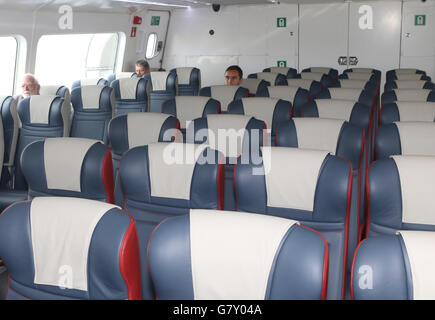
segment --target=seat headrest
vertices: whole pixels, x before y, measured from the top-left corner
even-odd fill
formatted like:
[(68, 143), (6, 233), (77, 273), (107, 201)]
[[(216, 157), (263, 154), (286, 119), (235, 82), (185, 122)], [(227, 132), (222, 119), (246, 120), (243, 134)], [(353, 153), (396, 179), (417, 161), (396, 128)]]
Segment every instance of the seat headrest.
[(218, 85), (217, 85), (216, 86), (212, 86), (210, 87), (211, 93), (211, 97), (217, 100), (221, 103), (221, 110), (223, 111), (227, 111), (228, 106), (230, 102), (234, 100), (237, 93), (237, 92), (241, 86)]
[(91, 85), (98, 85), (107, 86), (109, 83), (106, 79), (102, 78), (88, 78), (84, 79), (81, 79), (73, 83), (71, 88), (73, 89), (77, 87)]
[(64, 86), (60, 85), (49, 85), (47, 86), (41, 86), (40, 89), (40, 95), (56, 95), (60, 96), (65, 99), (68, 100), (70, 99), (70, 93), (68, 88)]
[(431, 90), (427, 89), (394, 89), (395, 94), (397, 98), (397, 101), (415, 101), (422, 102), (427, 101), (428, 96), (431, 92)]
[(398, 89), (423, 89), (423, 88), (427, 82), (428, 81), (422, 80), (398, 80), (394, 81)]
[[(156, 72), (150, 72), (147, 78), (149, 77), (151, 82), (152, 91), (164, 91), (172, 89), (167, 87), (172, 85), (168, 83), (168, 78), (178, 76), (170, 73), (171, 72), (162, 71), (158, 71)], [(175, 82), (173, 84), (175, 87)]]
[[(114, 93), (112, 88), (96, 85), (92, 85), (88, 86), (83, 86), (79, 88), (73, 89), (76, 91), (72, 95), (80, 93), (79, 99), (82, 101), (80, 106), (75, 102), (73, 105), (75, 109), (85, 110), (100, 109), (108, 109), (112, 111), (113, 107), (110, 102), (114, 100)], [(105, 94), (109, 96), (109, 98), (104, 101), (109, 102), (109, 105), (102, 103), (102, 95)]]
[(270, 72), (260, 72), (256, 74), (258, 79), (260, 79), (264, 80), (268, 82), (272, 85), (274, 85), (277, 78), (278, 78), (279, 74), (280, 73)]
[(315, 73), (329, 74), (333, 69), (326, 67), (311, 67), (310, 70), (310, 72)]
[(24, 149), (22, 156), (21, 163), (23, 172), (29, 185), (29, 195), (32, 197), (43, 195), (70, 196), (101, 200), (109, 202), (113, 201), (113, 176), (112, 159), (110, 149), (99, 141), (90, 139), (78, 138), (47, 138), (43, 141), (38, 141), (31, 144)]
[(349, 121), (354, 107), (357, 101), (350, 99), (351, 100), (333, 99), (315, 99), (315, 104), (316, 102), (319, 118), (336, 119), (344, 120), (345, 121)]
[[(259, 97), (253, 98), (245, 98), (241, 99), (243, 108), (244, 115), (251, 116), (263, 121), (266, 123), (267, 128), (273, 128), (273, 122), (275, 113), (275, 109), (280, 101), (280, 100), (275, 98)], [(290, 118), (291, 108), (291, 104), (286, 103), (288, 107), (287, 110), (287, 117)], [(231, 107), (230, 112), (231, 114)]]
[(367, 83), (367, 81), (363, 80), (357, 80), (343, 79), (339, 79), (340, 87), (343, 88), (354, 89), (358, 89), (363, 90), (365, 87)]
[(4, 212), (0, 218), (1, 255), (11, 274), (10, 284), (14, 291), (30, 299), (59, 298), (65, 297), (84, 299), (140, 299), (140, 274), (139, 259), (135, 258), (139, 255), (136, 227), (131, 217), (116, 206), (97, 201), (76, 198), (56, 197), (39, 197), (29, 201), (17, 203)]
[(335, 99), (350, 100), (358, 101), (363, 89), (343, 88), (328, 88), (331, 97), (331, 99)]
[(264, 86), (269, 86), (270, 84), (271, 83), (262, 79), (254, 78), (244, 78), (242, 82), (243, 87), (247, 88), (251, 94), (256, 94), (261, 84)]
[(194, 96), (176, 96), (175, 99), (176, 112), (176, 116), (179, 120), (182, 128), (186, 128), (186, 123), (194, 119), (202, 117), (204, 113), (206, 107), (209, 102), (213, 101), (217, 103), (217, 101), (212, 99), (208, 97)]
[(301, 72), (300, 75), (301, 75), (301, 79), (307, 80), (311, 80), (318, 81), (320, 82), (325, 75), (324, 73), (316, 72)]
[[(321, 236), (308, 229), (301, 227), (295, 221), (291, 220), (249, 213), (238, 213), (227, 211), (191, 210), (189, 215), (169, 219), (161, 223), (154, 232), (149, 242), (150, 272), (156, 286), (157, 294), (164, 299), (321, 299), (325, 298), (326, 290), (322, 282), (326, 279), (325, 269), (327, 246)], [(169, 250), (171, 243), (178, 243), (182, 246), (176, 255), (162, 255), (158, 252)], [(310, 261), (310, 276), (304, 276), (304, 263), (295, 264), (290, 261)], [(163, 286), (168, 275), (174, 275), (169, 286)], [(175, 269), (180, 271), (174, 273)]]
[[(370, 74), (374, 72), (376, 70), (369, 68), (353, 68), (350, 70), (348, 70), (348, 72), (363, 73), (370, 73)], [(346, 70), (345, 71), (347, 74)]]
[(138, 98), (138, 96), (137, 92), (139, 83), (144, 80), (141, 79), (143, 78), (122, 78), (114, 81), (114, 83), (118, 83), (119, 84), (119, 88), (120, 94), (119, 99), (129, 99), (134, 100)]
[(312, 84), (314, 80), (304, 79), (288, 79), (288, 86), (293, 87), (300, 87), (306, 90), (310, 90)]
[(401, 153), (403, 155), (420, 155), (435, 156), (435, 122), (394, 122), (398, 130), (399, 136), (400, 137)]
[(292, 103), (293, 103), (294, 100), (299, 88), (298, 87), (284, 86), (269, 86), (267, 89), (269, 93), (269, 97), (272, 98), (280, 99), (288, 101)]
[(182, 68), (176, 68), (176, 72), (178, 80), (178, 84), (185, 85), (189, 85), (190, 83), (190, 79), (192, 71), (196, 68), (190, 67), (184, 67)]
[(358, 80), (369, 81), (374, 76), (370, 73), (366, 72), (349, 72), (345, 74), (349, 80)]

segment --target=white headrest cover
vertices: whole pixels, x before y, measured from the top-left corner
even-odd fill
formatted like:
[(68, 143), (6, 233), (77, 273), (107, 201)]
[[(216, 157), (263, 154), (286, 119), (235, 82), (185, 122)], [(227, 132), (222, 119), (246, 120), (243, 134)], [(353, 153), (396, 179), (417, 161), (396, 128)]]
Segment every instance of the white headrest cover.
[(30, 97), (29, 109), (30, 113), (30, 122), (32, 123), (49, 124), (49, 117), (50, 109), (52, 102), (59, 96), (51, 95), (34, 95)]
[(325, 99), (315, 99), (318, 111), (319, 117), (320, 118), (337, 119), (342, 120), (349, 121), (354, 106), (356, 102), (353, 100), (347, 100)]
[[(373, 69), (367, 68), (352, 68), (352, 72), (358, 73), (367, 73), (371, 74), (373, 71)], [(347, 72), (350, 73), (351, 73), (351, 72)]]
[(400, 137), (402, 155), (418, 155), (435, 156), (435, 122), (394, 122), (397, 126)]
[(331, 68), (321, 67), (312, 67), (310, 68), (311, 72), (318, 73), (329, 74), (330, 70), (331, 70)]
[(103, 86), (93, 85), (89, 85), (91, 86), (82, 86), (81, 89), (81, 94), (83, 109), (99, 109), (100, 105), (100, 99), (101, 93), (104, 88)]
[(321, 166), (325, 158), (329, 153), (325, 151), (311, 150), (283, 147), (262, 147), (262, 151), (267, 193), (267, 205), (271, 207), (287, 208), (311, 211), (313, 211), (314, 201), (317, 182)]
[(33, 283), (56, 286), (63, 285), (60, 281), (60, 275), (67, 269), (72, 277), (71, 285), (69, 289), (88, 290), (88, 272), (87, 267), (89, 247), (95, 227), (106, 212), (117, 207), (103, 202), (77, 198), (59, 197), (37, 197), (32, 200), (30, 211), (31, 237), (32, 243), (35, 275)]
[(178, 84), (187, 85), (191, 84), (190, 83), (190, 78), (193, 68), (191, 67), (185, 67), (181, 68), (176, 68), (176, 69)]
[(348, 72), (347, 75), (349, 80), (362, 80), (366, 81), (370, 80), (370, 79), (372, 75), (371, 73), (357, 72)]
[(50, 85), (46, 86), (41, 86), (39, 91), (40, 95), (57, 95), (57, 91), (63, 86), (55, 85)]
[(435, 121), (435, 103), (431, 102), (411, 102), (397, 101), (396, 104), (398, 108), (401, 121), (418, 121), (431, 122)]
[(417, 71), (417, 69), (409, 68), (399, 68), (401, 69), (396, 69), (394, 70), (397, 76), (398, 73), (399, 74), (415, 74)]
[(186, 128), (186, 122), (198, 118), (202, 117), (204, 110), (206, 105), (210, 99), (209, 97), (193, 96), (175, 96), (176, 104), (176, 109), (177, 117), (180, 122), (181, 128)]
[(224, 85), (217, 85), (215, 86), (211, 86), (211, 97), (214, 99), (218, 100), (221, 104), (221, 111), (227, 111), (229, 103), (233, 101), (236, 93), (240, 86)]
[(301, 75), (301, 79), (310, 80), (321, 81), (321, 80), (324, 75), (323, 73), (313, 72), (301, 72), (300, 75)]
[(396, 80), (395, 82), (397, 86), (398, 89), (423, 89), (424, 85), (425, 85), (426, 81), (422, 80)]
[(218, 150), (223, 153), (225, 157), (238, 157), (242, 152), (242, 147), (244, 135), (246, 131), (246, 127), (248, 123), (252, 118), (252, 116), (229, 114), (225, 114), (221, 115), (207, 115), (208, 129), (208, 143), (213, 149)]
[(257, 78), (260, 79), (270, 82), (271, 85), (274, 85), (277, 77), (278, 77), (278, 73), (270, 72), (260, 72), (258, 73), (257, 74)]
[(250, 93), (255, 94), (257, 93), (258, 86), (262, 80), (263, 79), (253, 78), (246, 78), (242, 80), (242, 85), (243, 87), (248, 89)]
[(269, 86), (268, 89), (269, 94), (270, 98), (282, 99), (290, 102), (293, 104), (294, 99), (299, 88), (298, 87), (284, 86)]
[(405, 245), (410, 265), (412, 280), (413, 300), (435, 300), (435, 278), (433, 275), (433, 270), (435, 270), (435, 232), (421, 231), (399, 231), (398, 233), (401, 235)]
[(403, 81), (414, 81), (421, 80), (423, 75), (421, 74), (415, 74), (411, 73), (407, 74), (408, 73), (404, 73), (400, 74), (396, 74), (397, 79)]
[(343, 120), (312, 118), (293, 118), (294, 124), (295, 124), (298, 141), (298, 148), (304, 149), (323, 150), (335, 155), (337, 147), (339, 135), (344, 122)]
[(129, 149), (136, 147), (158, 142), (159, 137), (162, 126), (166, 120), (166, 119), (170, 117), (168, 114), (144, 112), (127, 113), (128, 142), (129, 144)]
[(339, 79), (339, 83), (340, 81), (341, 88), (358, 89), (363, 90), (365, 86), (367, 83), (367, 81), (361, 80), (340, 79)]
[(288, 85), (290, 87), (300, 87), (307, 90), (310, 90), (313, 80), (301, 79), (287, 79)]
[(164, 143), (148, 144), (149, 170), (151, 190), (151, 195), (157, 197), (181, 199), (190, 200), (191, 181), (197, 160), (207, 146), (203, 144)]
[(435, 157), (427, 156), (392, 156), (398, 169), (400, 179), (402, 202), (402, 222), (407, 223), (426, 224), (435, 225)]
[(130, 78), (136, 73), (134, 72), (120, 72), (115, 74), (115, 79)]
[(80, 82), (80, 86), (94, 85), (98, 85), (98, 82), (104, 78), (89, 78), (87, 79), (81, 79)]
[(100, 141), (96, 140), (82, 138), (47, 138), (44, 143), (44, 160), (46, 180), (48, 189), (66, 190), (71, 191), (81, 192), (81, 170), (84, 158), (91, 147), (92, 146)]
[(119, 82), (119, 86), (121, 99), (136, 99), (136, 94), (138, 83), (139, 82), (141, 78), (122, 78), (118, 80)]
[(166, 85), (167, 79), (169, 75), (169, 72), (162, 71), (160, 72), (150, 72), (152, 84), (152, 90), (155, 91), (166, 90)]
[(358, 101), (363, 89), (359, 89), (341, 88), (329, 88), (330, 96), (331, 94), (331, 99), (336, 99), (353, 100)]
[(292, 220), (257, 214), (228, 211), (196, 210), (190, 210), (190, 244), (193, 290), (195, 300), (241, 300), (264, 300), (273, 262), (282, 241), (289, 229), (298, 222)]
[[(269, 129), (273, 128), (272, 127), (273, 117), (276, 105), (279, 100), (274, 98), (260, 97), (254, 98), (243, 98), (242, 100), (244, 112), (245, 115), (253, 116), (257, 119), (264, 121)], [(289, 120), (290, 118), (290, 109), (289, 111)]]
[(395, 89), (394, 91), (396, 95), (397, 99), (397, 101), (417, 101), (422, 102), (427, 101), (427, 98), (431, 90), (427, 89)]
[(280, 73), (284, 75), (288, 75), (287, 74), (290, 69), (289, 67), (271, 67), (270, 70), (270, 72), (276, 73)]

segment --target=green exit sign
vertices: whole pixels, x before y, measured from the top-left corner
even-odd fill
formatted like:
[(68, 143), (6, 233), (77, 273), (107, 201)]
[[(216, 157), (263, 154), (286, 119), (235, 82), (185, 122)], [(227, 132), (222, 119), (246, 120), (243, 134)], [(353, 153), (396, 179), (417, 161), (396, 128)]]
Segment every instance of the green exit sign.
[(160, 16), (152, 16), (151, 21), (151, 26), (159, 26), (160, 20)]
[(425, 26), (426, 22), (426, 15), (415, 15), (415, 26)]
[(286, 17), (278, 17), (277, 20), (277, 27), (280, 28), (285, 28), (286, 26)]
[(277, 61), (277, 67), (287, 67), (287, 61), (283, 60), (279, 60), (281, 61)]

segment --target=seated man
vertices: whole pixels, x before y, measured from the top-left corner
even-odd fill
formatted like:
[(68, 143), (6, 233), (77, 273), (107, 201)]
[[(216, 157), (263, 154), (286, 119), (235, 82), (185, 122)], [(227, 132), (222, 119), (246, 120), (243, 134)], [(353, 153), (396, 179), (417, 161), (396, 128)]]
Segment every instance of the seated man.
[(138, 77), (142, 77), (146, 74), (150, 73), (150, 67), (148, 62), (144, 59), (139, 59), (141, 60), (136, 61), (135, 67), (135, 71), (138, 76)]
[(225, 78), (226, 85), (241, 85), (243, 74), (242, 70), (239, 66), (235, 65), (233, 65), (227, 68), (224, 76)]
[(39, 95), (40, 86), (36, 78), (31, 74), (25, 74), (23, 78), (22, 84), (21, 86), (22, 90), (22, 94), (15, 97), (16, 98), (18, 104), (23, 98), (31, 97), (29, 96), (35, 95)]

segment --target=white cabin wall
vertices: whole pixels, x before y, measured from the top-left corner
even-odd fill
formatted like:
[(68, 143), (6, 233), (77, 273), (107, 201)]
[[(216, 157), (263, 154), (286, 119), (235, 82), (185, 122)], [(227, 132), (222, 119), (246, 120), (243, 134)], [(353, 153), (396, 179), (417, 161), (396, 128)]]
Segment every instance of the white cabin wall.
[[(193, 66), (201, 69), (202, 86), (223, 84), (225, 68), (232, 64), (238, 64), (242, 69), (246, 78), (249, 73), (259, 72), (267, 67), (276, 66), (278, 60), (286, 60), (289, 67), (297, 68), (297, 26), (298, 6), (293, 4), (282, 4), (278, 5), (222, 6), (219, 12), (213, 12), (210, 7), (191, 9), (178, 9), (173, 11), (171, 18), (163, 66), (167, 70), (176, 67)], [(287, 28), (277, 28), (277, 17), (287, 17)], [(213, 36), (208, 33), (211, 29), (215, 32)]]

